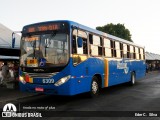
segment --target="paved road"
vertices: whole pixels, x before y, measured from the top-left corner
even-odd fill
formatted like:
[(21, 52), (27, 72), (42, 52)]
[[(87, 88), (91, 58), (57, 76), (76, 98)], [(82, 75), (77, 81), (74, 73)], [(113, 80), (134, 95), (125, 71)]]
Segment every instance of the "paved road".
[[(98, 97), (93, 99), (87, 98), (85, 94), (70, 97), (58, 96), (51, 96), (41, 95), (33, 97), (29, 97), (24, 99), (18, 99), (15, 101), (10, 101), (13, 103), (20, 107), (20, 108), (24, 110), (25, 108), (23, 107), (30, 107), (34, 106), (45, 107), (51, 107), (52, 111), (160, 111), (160, 73), (156, 72), (152, 73), (149, 73), (145, 78), (141, 80), (136, 82), (136, 85), (132, 86), (128, 86), (128, 84), (124, 84), (115, 86), (108, 88), (103, 89)], [(160, 120), (160, 118), (154, 117), (153, 120)], [(141, 120), (145, 119), (146, 120), (149, 118), (140, 118)], [(118, 120), (123, 120), (122, 116), (121, 118), (118, 118)], [(131, 120), (136, 118), (129, 118)], [(113, 116), (112, 118), (109, 118), (114, 120)], [(89, 118), (87, 119), (91, 119), (93, 118)], [(64, 118), (59, 118), (62, 119)]]

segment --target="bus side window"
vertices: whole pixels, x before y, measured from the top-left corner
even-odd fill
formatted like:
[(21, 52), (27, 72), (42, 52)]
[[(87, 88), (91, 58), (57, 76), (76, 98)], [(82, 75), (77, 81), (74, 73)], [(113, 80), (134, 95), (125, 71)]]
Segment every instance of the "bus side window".
[(89, 40), (90, 44), (93, 44), (93, 35), (89, 34)]
[(133, 55), (134, 59), (136, 59), (135, 47), (133, 47), (134, 52)]
[(138, 48), (139, 54), (139, 59), (141, 59), (140, 48)]
[[(87, 33), (84, 31), (80, 30), (76, 31), (78, 30), (76, 29), (73, 30), (72, 41), (72, 49), (73, 57), (72, 55), (73, 59), (73, 65), (75, 66), (80, 63), (84, 61), (88, 58), (88, 52), (87, 37)], [(77, 43), (78, 44), (77, 40), (79, 37), (82, 38), (83, 42), (82, 40), (83, 43), (81, 47), (78, 47)]]
[(93, 54), (92, 53), (91, 45), (93, 44), (93, 35), (91, 34), (89, 34), (89, 44), (90, 42), (89, 49), (89, 54)]
[(112, 52), (111, 45), (111, 41), (109, 39), (105, 38), (104, 37), (104, 42), (103, 40), (104, 46), (103, 44), (104, 48), (104, 56), (108, 57), (112, 57)]
[(112, 57), (117, 57), (116, 46), (115, 41), (113, 41), (113, 54), (114, 56)]
[(88, 50), (87, 39), (86, 38), (82, 38), (83, 40), (83, 54), (88, 54)]
[(134, 51), (133, 46), (130, 46), (130, 58), (133, 59), (134, 59)]
[(140, 56), (141, 60), (144, 60), (144, 49), (142, 48), (140, 48)]
[(121, 58), (120, 43), (116, 41), (115, 44), (116, 56), (117, 58)]
[(103, 44), (102, 41), (102, 37), (100, 37), (100, 46), (98, 46), (98, 55), (101, 56), (102, 56), (102, 51), (103, 53), (102, 48)]
[(135, 47), (135, 49), (136, 59), (139, 59), (139, 52), (138, 47)]
[(76, 36), (74, 34), (72, 37), (72, 53), (75, 54), (77, 53), (77, 50), (76, 47), (77, 49), (76, 44)]
[(127, 44), (123, 44), (123, 58), (127, 58)]
[(123, 58), (123, 45), (124, 44), (120, 43), (120, 46), (121, 58)]
[(127, 58), (130, 58), (130, 47), (131, 46), (127, 45)]
[(143, 61), (145, 58), (145, 50), (143, 48)]
[(102, 38), (100, 36), (94, 35), (89, 34), (90, 48), (90, 54), (93, 56), (102, 56)]
[[(78, 30), (76, 28), (74, 31), (73, 29), (72, 43), (72, 53), (75, 54), (73, 53), (82, 54), (88, 54), (88, 50), (87, 39), (87, 33), (81, 30), (76, 31)], [(77, 38), (80, 37), (81, 37), (83, 41), (83, 46), (80, 48), (77, 47)]]
[(111, 47), (112, 57), (115, 57), (114, 46), (114, 41), (111, 40)]

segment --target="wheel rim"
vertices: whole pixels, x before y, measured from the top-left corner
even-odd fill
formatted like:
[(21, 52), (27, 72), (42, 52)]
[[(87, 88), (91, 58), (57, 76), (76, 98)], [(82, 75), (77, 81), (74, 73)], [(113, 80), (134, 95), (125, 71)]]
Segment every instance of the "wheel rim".
[(92, 86), (92, 90), (93, 94), (96, 94), (98, 90), (98, 85), (96, 81), (93, 81)]

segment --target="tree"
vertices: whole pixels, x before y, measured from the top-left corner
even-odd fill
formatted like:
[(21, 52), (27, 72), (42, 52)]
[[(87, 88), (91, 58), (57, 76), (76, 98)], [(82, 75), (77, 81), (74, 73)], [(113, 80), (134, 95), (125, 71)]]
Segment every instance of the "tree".
[(100, 26), (96, 27), (96, 29), (109, 34), (116, 36), (129, 41), (133, 42), (131, 38), (131, 35), (129, 30), (125, 28), (124, 24), (119, 24), (121, 23), (115, 24), (109, 23), (111, 24), (103, 25), (105, 26)]

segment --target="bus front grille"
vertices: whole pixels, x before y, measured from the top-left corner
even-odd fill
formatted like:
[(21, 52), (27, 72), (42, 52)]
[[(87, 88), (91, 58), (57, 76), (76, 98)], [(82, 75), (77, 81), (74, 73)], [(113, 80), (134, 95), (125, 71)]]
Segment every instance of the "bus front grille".
[(32, 78), (50, 78), (58, 73), (58, 72), (54, 73), (26, 73)]

